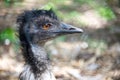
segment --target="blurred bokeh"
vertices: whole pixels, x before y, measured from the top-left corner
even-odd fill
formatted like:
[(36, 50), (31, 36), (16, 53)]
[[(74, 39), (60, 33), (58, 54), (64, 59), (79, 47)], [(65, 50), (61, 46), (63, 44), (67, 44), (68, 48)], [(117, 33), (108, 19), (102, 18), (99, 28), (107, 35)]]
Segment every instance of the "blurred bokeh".
[(0, 0), (0, 80), (18, 80), (19, 73), (20, 73), (23, 67), (24, 61), (24, 60), (21, 53), (18, 36), (17, 30), (17, 26), (16, 21), (17, 15), (25, 11), (25, 10), (40, 9), (48, 9), (52, 8), (55, 12), (59, 18), (60, 20), (75, 26), (83, 29), (84, 33), (80, 34), (76, 34), (64, 36), (59, 37), (54, 40), (48, 42), (45, 46), (46, 49), (48, 54), (52, 61), (53, 69), (53, 71), (57, 79), (58, 80), (120, 80), (120, 0)]

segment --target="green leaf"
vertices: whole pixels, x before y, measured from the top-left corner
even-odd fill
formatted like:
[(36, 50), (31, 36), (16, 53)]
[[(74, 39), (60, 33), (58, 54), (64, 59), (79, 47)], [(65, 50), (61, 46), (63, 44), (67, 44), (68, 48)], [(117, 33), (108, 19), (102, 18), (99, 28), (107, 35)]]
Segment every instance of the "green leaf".
[(52, 8), (52, 9), (56, 7), (55, 6), (53, 3), (50, 2), (48, 3), (42, 7), (42, 9), (49, 10)]
[(115, 15), (111, 9), (107, 7), (100, 7), (98, 10), (99, 15), (107, 20), (111, 20), (116, 18)]
[(15, 30), (14, 30), (11, 28), (8, 28), (4, 29), (4, 30), (0, 32), (0, 41), (5, 41), (3, 40), (8, 39), (12, 42), (15, 42), (16, 41)]

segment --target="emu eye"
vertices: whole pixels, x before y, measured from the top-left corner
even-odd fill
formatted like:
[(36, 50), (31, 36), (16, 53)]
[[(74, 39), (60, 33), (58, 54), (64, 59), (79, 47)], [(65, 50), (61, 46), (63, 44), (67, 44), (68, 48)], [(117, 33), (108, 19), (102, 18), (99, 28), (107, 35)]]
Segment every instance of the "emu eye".
[(53, 24), (48, 23), (48, 24), (43, 25), (43, 29), (46, 30), (48, 30), (51, 26)]

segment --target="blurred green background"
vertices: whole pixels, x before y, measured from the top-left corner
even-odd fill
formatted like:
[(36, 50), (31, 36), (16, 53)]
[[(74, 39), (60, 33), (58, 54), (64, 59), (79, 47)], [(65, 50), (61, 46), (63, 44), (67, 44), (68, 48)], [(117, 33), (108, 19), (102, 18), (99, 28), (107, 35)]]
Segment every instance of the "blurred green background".
[[(58, 80), (120, 80), (120, 29), (119, 24), (120, 26), (120, 0), (0, 0), (0, 80), (18, 80), (18, 76), (22, 69), (24, 62), (24, 61), (21, 54), (19, 42), (19, 36), (17, 32), (18, 28), (17, 29), (16, 19), (18, 15), (26, 10), (39, 9), (44, 9), (48, 10), (52, 8), (55, 12), (61, 21), (62, 21), (83, 29), (85, 33), (63, 36), (60, 37), (48, 42), (45, 47), (52, 61), (53, 65), (53, 71), (57, 79)], [(80, 76), (83, 75), (85, 76)]]

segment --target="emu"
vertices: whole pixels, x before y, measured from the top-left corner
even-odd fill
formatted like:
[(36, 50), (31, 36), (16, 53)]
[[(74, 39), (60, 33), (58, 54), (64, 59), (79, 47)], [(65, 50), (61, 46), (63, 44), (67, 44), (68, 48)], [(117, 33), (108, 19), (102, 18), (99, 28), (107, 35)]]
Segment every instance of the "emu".
[(60, 22), (60, 21), (57, 17), (55, 13), (51, 9), (49, 10), (29, 10), (22, 13), (18, 16), (17, 20), (19, 31), (18, 30), (19, 35), (20, 43), (22, 47), (22, 53), (25, 60), (25, 63), (24, 68), (19, 77), (20, 80), (56, 80), (51, 70), (50, 60), (44, 48), (44, 45), (47, 41), (59, 36), (74, 33), (82, 33), (83, 31), (82, 29), (74, 27), (74, 26), (66, 24), (67, 23)]

